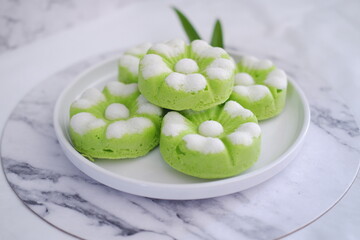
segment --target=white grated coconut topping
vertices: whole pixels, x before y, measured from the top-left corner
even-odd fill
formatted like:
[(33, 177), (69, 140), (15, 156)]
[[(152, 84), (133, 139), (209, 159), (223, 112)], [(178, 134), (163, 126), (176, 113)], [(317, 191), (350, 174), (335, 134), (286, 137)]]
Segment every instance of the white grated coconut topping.
[(139, 58), (131, 55), (122, 55), (119, 61), (119, 65), (128, 69), (132, 74), (136, 75), (138, 74), (139, 60), (140, 62)]
[(242, 124), (238, 129), (237, 129), (232, 133), (227, 136), (232, 143), (236, 145), (243, 145), (248, 146), (252, 144), (253, 143), (253, 139), (259, 137), (261, 133), (261, 130), (258, 124), (251, 122)]
[(191, 48), (194, 53), (201, 57), (206, 58), (206, 57), (213, 58), (218, 58), (226, 54), (225, 50), (221, 48), (217, 47), (213, 47), (209, 45), (206, 41), (200, 40), (195, 40), (191, 42)]
[(162, 109), (159, 107), (147, 101), (143, 95), (140, 95), (137, 99), (137, 107), (138, 105), (137, 113), (142, 114), (146, 114), (157, 115), (161, 116), (162, 114)]
[(171, 58), (171, 57), (175, 57), (185, 52), (185, 48), (186, 44), (183, 40), (179, 39), (175, 39), (164, 43), (160, 43), (154, 44), (151, 48), (151, 50), (155, 51), (158, 54)]
[(130, 134), (136, 134), (141, 133), (146, 129), (153, 126), (153, 125), (152, 121), (146, 118), (142, 117), (135, 117), (127, 120), (121, 120), (113, 123), (108, 126), (106, 132), (106, 136), (108, 139), (115, 138), (121, 138), (125, 135)]
[(162, 128), (162, 134), (164, 134), (166, 136), (170, 136), (174, 137), (179, 135), (181, 132), (186, 130), (189, 129), (189, 126), (187, 125), (185, 117), (183, 117), (180, 113), (176, 112), (173, 111), (166, 114), (163, 119)]
[(263, 82), (267, 85), (272, 86), (278, 89), (285, 89), (287, 86), (287, 78), (286, 74), (283, 70), (279, 69), (276, 69), (269, 73), (265, 81)]
[(201, 123), (199, 127), (199, 133), (204, 136), (207, 137), (216, 137), (222, 134), (224, 130), (222, 125), (218, 122), (213, 120), (209, 120)]
[(144, 56), (140, 62), (140, 66), (142, 69), (142, 74), (144, 78), (145, 79), (149, 79), (149, 78), (158, 76), (165, 73), (169, 73), (173, 71), (166, 65), (161, 56), (154, 54), (149, 54)]
[(197, 63), (192, 59), (186, 58), (179, 60), (175, 65), (175, 71), (181, 73), (186, 74), (195, 73), (193, 72), (198, 72), (199, 68)]
[(240, 85), (236, 86), (233, 89), (234, 92), (241, 96), (247, 97), (249, 100), (254, 102), (262, 99), (266, 96), (269, 95), (271, 96), (270, 90), (265, 86), (261, 85), (242, 86), (241, 86)]
[(235, 76), (235, 85), (242, 85), (247, 86), (254, 85), (255, 83), (254, 78), (253, 80), (252, 76), (247, 73), (237, 73)]
[(140, 56), (145, 55), (151, 46), (153, 44), (149, 43), (144, 43), (142, 44), (141, 44), (129, 49), (124, 53), (126, 54), (136, 56)]
[(106, 125), (105, 121), (101, 119), (96, 118), (95, 116), (90, 113), (85, 112), (81, 112), (73, 116), (70, 121), (70, 125), (73, 130), (77, 133), (81, 135), (83, 135), (92, 130)]
[(222, 152), (225, 150), (225, 146), (223, 142), (220, 139), (211, 137), (205, 137), (198, 134), (189, 134), (183, 137), (184, 142), (185, 140), (186, 146), (189, 150), (193, 150), (204, 154), (214, 154)]
[(109, 91), (111, 95), (115, 96), (119, 96), (123, 97), (128, 96), (134, 93), (138, 90), (137, 85), (136, 83), (129, 84), (125, 84), (117, 81), (111, 81), (106, 84), (106, 87)]
[(72, 107), (83, 109), (87, 109), (98, 104), (99, 103), (106, 100), (105, 97), (98, 89), (94, 88), (89, 88), (91, 89), (87, 89), (81, 96), (81, 97), (72, 104)]
[(259, 60), (258, 58), (251, 56), (243, 56), (240, 61), (241, 65), (242, 65), (246, 67), (251, 69), (262, 70), (268, 69), (272, 67), (273, 65), (273, 63), (269, 60), (265, 59), (264, 61), (263, 59)]
[(106, 119), (111, 120), (121, 119), (124, 118), (128, 118), (130, 113), (128, 108), (124, 105), (119, 103), (112, 103), (107, 107), (105, 111), (105, 115)]
[(253, 114), (250, 110), (246, 109), (243, 107), (238, 103), (234, 101), (231, 100), (227, 102), (226, 103), (224, 107), (224, 111), (226, 111), (232, 118), (240, 116), (244, 118), (248, 118), (252, 116), (253, 116)]
[(173, 73), (166, 77), (165, 82), (171, 87), (177, 90), (179, 90), (187, 92), (197, 92), (206, 88), (207, 82), (205, 78), (202, 74), (197, 73), (191, 74), (186, 75), (181, 73), (173, 72)]

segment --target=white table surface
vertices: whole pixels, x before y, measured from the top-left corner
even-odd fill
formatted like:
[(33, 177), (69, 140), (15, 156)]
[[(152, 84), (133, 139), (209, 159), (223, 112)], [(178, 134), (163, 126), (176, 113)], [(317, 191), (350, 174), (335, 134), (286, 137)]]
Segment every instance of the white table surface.
[[(167, 14), (171, 20), (163, 24), (163, 29), (172, 28), (174, 23), (177, 30), (160, 32), (155, 36), (149, 27), (138, 33), (134, 41), (134, 36), (123, 37), (125, 32), (133, 32), (134, 27), (130, 23), (118, 29), (112, 25), (119, 15), (127, 15), (129, 8), (137, 6), (126, 1), (109, 1), (105, 6), (96, 1), (91, 3), (67, 1), (62, 3), (50, 1), (40, 1), (30, 6), (25, 2), (19, 1), (14, 8), (13, 2), (2, 1), (0, 5), (0, 49), (1, 53), (0, 58), (0, 128), (2, 129), (10, 112), (25, 93), (42, 80), (60, 70), (84, 58), (123, 47), (130, 46), (143, 40), (152, 41), (184, 36), (171, 11)], [(351, 108), (359, 123), (360, 117), (360, 108), (357, 107), (359, 87), (360, 70), (355, 65), (360, 63), (360, 49), (357, 44), (360, 40), (359, 24), (360, 20), (356, 12), (360, 5), (357, 1), (346, 1), (303, 2), (296, 5), (290, 5), (285, 1), (271, 2), (270, 6), (259, 2), (250, 3), (229, 1), (218, 9), (219, 5), (214, 2), (204, 5), (204, 13), (196, 15), (182, 0), (176, 4), (180, 6), (189, 14), (204, 35), (209, 35), (214, 16), (217, 11), (237, 11), (243, 15), (242, 19), (248, 21), (254, 29), (246, 29), (246, 36), (241, 30), (229, 32), (225, 30), (238, 28), (231, 20), (222, 16), (227, 44), (237, 46), (244, 42), (256, 39), (252, 45), (263, 44), (268, 46), (269, 53), (276, 54), (272, 47), (282, 47), (280, 56), (301, 57), (306, 68), (315, 66), (327, 70), (318, 75), (329, 82), (329, 86), (337, 90)], [(0, 188), (0, 239), (23, 239), (24, 233), (27, 239), (42, 239), (45, 235), (49, 239), (74, 239), (72, 237), (59, 231), (46, 223), (32, 213), (18, 200), (1, 173)], [(317, 239), (321, 238), (332, 239), (359, 239), (360, 209), (357, 202), (360, 197), (360, 183), (358, 179), (344, 199), (327, 214), (311, 225), (289, 237), (289, 239)], [(101, 35), (94, 34), (94, 30), (101, 28), (106, 25), (109, 31)], [(292, 46), (285, 45), (284, 36), (291, 39)], [(246, 49), (249, 53), (258, 54), (255, 47)], [(268, 33), (273, 33), (267, 42), (264, 37)], [(59, 16), (66, 15), (64, 21), (59, 21)], [(239, 28), (246, 28), (245, 24), (240, 24)], [(300, 49), (304, 56), (297, 55)], [(260, 14), (249, 14), (253, 10)], [(203, 2), (195, 2), (196, 6)], [(289, 15), (294, 16), (287, 20)]]

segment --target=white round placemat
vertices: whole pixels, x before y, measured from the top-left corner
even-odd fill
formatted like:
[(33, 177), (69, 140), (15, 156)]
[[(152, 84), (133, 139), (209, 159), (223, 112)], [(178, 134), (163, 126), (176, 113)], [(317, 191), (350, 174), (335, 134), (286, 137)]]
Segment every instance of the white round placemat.
[(282, 172), (268, 181), (250, 189), (226, 196), (201, 200), (179, 201), (150, 199), (121, 192), (105, 186), (89, 178), (72, 165), (64, 155), (55, 136), (52, 123), (52, 119), (54, 104), (60, 92), (76, 75), (97, 62), (112, 55), (109, 54), (87, 60), (58, 73), (37, 86), (23, 98), (10, 117), (4, 131), (1, 144), (1, 158), (5, 174), (11, 186), (19, 197), (29, 208), (46, 221), (60, 229), (80, 238), (91, 239), (118, 239), (122, 237), (126, 239), (242, 239), (269, 239), (283, 236), (304, 226), (319, 217), (336, 203), (351, 185), (358, 170), (360, 155), (355, 143), (359, 130), (347, 108), (327, 86), (320, 82), (310, 82), (297, 76), (294, 67), (279, 59), (275, 60), (295, 79), (300, 79), (299, 83), (309, 98), (311, 106), (312, 120), (304, 146), (298, 157)]

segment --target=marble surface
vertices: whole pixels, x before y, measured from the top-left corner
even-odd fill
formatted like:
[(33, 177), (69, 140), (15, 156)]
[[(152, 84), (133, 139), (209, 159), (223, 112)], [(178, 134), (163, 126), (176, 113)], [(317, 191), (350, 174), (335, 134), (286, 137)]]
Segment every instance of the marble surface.
[[(88, 21), (94, 20), (101, 16), (108, 14), (131, 3), (131, 0), (109, 0), (105, 1), (97, 0), (63, 0), (59, 1), (55, 0), (39, 0), (35, 1), (19, 0), (0, 0), (0, 53), (12, 50), (36, 40), (40, 39), (57, 32)], [(139, 2), (142, 0), (135, 0)]]
[[(307, 138), (300, 155), (286, 170), (265, 183), (247, 190), (227, 196), (203, 200), (183, 201), (168, 201), (139, 197), (111, 189), (84, 175), (70, 163), (62, 152), (54, 133), (52, 120), (54, 104), (61, 90), (82, 71), (108, 55), (81, 62), (51, 77), (36, 87), (20, 102), (11, 115), (5, 128), (1, 146), (1, 157), (5, 174), (11, 186), (22, 201), (39, 216), (53, 225), (75, 236), (86, 239), (116, 239), (120, 236), (135, 239), (270, 239), (282, 237), (304, 226), (317, 218), (334, 205), (350, 186), (358, 172), (360, 151), (352, 139), (360, 133), (352, 117), (338, 99), (330, 99), (331, 91), (315, 86), (301, 84), (308, 96), (316, 96), (321, 92), (324, 96), (322, 100), (316, 102), (310, 97), (312, 120)], [(283, 64), (289, 75), (293, 75), (291, 65)], [(326, 107), (332, 105), (332, 110)], [(323, 144), (329, 147), (324, 149)]]
[[(272, 56), (281, 65), (283, 61), (296, 78), (303, 80), (303, 88), (311, 88), (313, 83), (318, 90), (309, 93), (315, 107), (313, 111), (318, 117), (316, 124), (344, 146), (348, 145), (353, 149), (359, 149), (358, 131), (347, 106), (348, 104), (359, 120), (359, 108), (355, 108), (358, 100), (359, 82), (355, 80), (360, 77), (356, 65), (359, 61), (359, 34), (357, 30), (360, 22), (356, 11), (359, 7), (359, 1), (312, 1), (289, 4), (285, 1), (261, 2), (227, 1), (226, 4), (210, 1), (205, 6), (201, 0), (191, 4), (186, 1), (177, 1), (177, 5), (190, 14), (204, 36), (209, 35), (211, 30), (209, 24), (213, 21), (214, 13), (223, 19), (228, 46), (239, 46), (246, 52), (264, 56)], [(0, 98), (1, 102), (0, 122), (1, 128), (18, 100), (35, 84), (73, 63), (92, 55), (115, 49), (132, 45), (140, 40), (153, 41), (183, 36), (181, 30), (173, 27), (178, 22), (164, 4), (153, 2), (144, 7), (136, 4), (118, 10), (99, 19), (79, 27), (73, 22), (74, 27), (41, 40), (42, 37), (58, 30), (52, 30), (27, 40), (18, 40), (17, 47), (36, 39), (40, 40), (15, 50), (7, 49), (0, 57), (1, 92)], [(343, 200), (324, 217), (292, 236), (295, 239), (315, 239), (319, 237), (330, 239), (338, 239), (344, 236), (348, 239), (356, 239), (360, 234), (356, 229), (360, 220), (357, 202), (360, 186), (358, 182)], [(1, 212), (8, 217), (0, 219), (1, 237), (5, 239), (21, 239), (19, 228), (25, 231), (30, 239), (37, 239), (45, 233), (56, 239), (68, 239), (69, 237), (53, 230), (28, 212), (17, 200), (4, 180), (2, 175)], [(128, 35), (129, 31), (133, 32), (134, 27), (139, 27), (144, 21), (150, 23), (142, 32)], [(317, 107), (324, 102), (331, 100), (324, 110)], [(331, 131), (334, 125), (342, 125), (339, 129)], [(346, 104), (338, 97), (337, 93), (342, 94)], [(133, 19), (136, 15), (140, 22), (126, 20)], [(154, 10), (145, 12), (141, 10), (150, 8)], [(118, 26), (118, 31), (113, 31), (114, 25)], [(165, 18), (170, 20), (165, 23), (161, 21)], [(21, 66), (22, 71), (13, 71)], [(40, 9), (39, 13), (48, 14)], [(23, 33), (14, 35), (22, 37)], [(41, 21), (35, 24), (45, 24)], [(23, 21), (29, 20), (24, 16)], [(13, 1), (21, 4), (22, 1)], [(81, 5), (77, 6), (79, 12)], [(34, 34), (28, 30), (29, 35)], [(201, 14), (196, 14), (201, 9)], [(26, 28), (20, 28), (20, 32)], [(10, 35), (5, 33), (5, 37)]]

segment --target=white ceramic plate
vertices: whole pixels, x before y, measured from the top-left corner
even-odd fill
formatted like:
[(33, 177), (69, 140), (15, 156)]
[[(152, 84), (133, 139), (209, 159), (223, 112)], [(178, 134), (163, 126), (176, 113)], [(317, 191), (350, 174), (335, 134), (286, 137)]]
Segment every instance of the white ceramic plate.
[[(220, 196), (240, 191), (254, 186), (267, 180), (281, 171), (295, 158), (302, 144), (310, 122), (310, 115), (308, 103), (302, 91), (293, 81), (289, 80), (287, 103), (283, 112), (276, 118), (259, 122), (262, 129), (262, 148), (260, 158), (252, 168), (237, 176), (219, 180), (204, 180), (188, 176), (174, 170), (162, 160), (158, 147), (145, 156), (135, 159), (113, 160), (99, 160), (92, 162), (85, 158), (74, 149), (68, 134), (69, 110), (71, 104), (85, 89), (95, 86), (102, 88), (105, 82), (116, 79), (118, 57), (103, 62), (90, 68), (75, 79), (72, 84), (61, 93), (56, 104), (54, 114), (54, 125), (57, 137), (64, 152), (71, 162), (83, 172), (92, 178), (110, 187), (133, 194), (147, 197), (165, 199), (199, 199)], [(232, 54), (235, 58), (239, 55)]]

